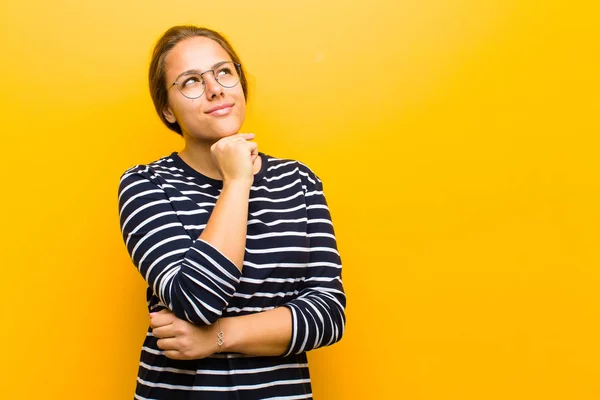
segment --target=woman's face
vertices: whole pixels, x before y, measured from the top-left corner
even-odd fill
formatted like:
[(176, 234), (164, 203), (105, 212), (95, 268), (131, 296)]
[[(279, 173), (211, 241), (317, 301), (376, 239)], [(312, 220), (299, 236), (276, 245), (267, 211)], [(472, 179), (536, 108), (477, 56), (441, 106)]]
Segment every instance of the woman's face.
[(190, 71), (202, 72), (213, 69), (215, 65), (223, 61), (231, 61), (230, 56), (219, 44), (211, 39), (199, 36), (183, 40), (173, 47), (165, 59), (166, 84), (168, 88), (168, 105), (163, 112), (166, 119), (170, 122), (178, 122), (186, 140), (198, 140), (212, 143), (224, 137), (238, 133), (244, 121), (246, 108), (245, 100), (241, 83), (231, 88), (224, 87), (216, 81), (212, 71), (202, 75), (205, 83), (204, 92), (201, 96), (195, 99), (186, 98), (172, 83), (176, 81), (181, 74)]

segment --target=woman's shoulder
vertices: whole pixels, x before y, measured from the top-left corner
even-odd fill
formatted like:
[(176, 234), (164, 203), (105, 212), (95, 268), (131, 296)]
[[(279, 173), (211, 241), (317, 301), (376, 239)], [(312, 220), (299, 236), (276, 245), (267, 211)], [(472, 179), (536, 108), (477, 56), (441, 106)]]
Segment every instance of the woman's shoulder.
[(134, 187), (139, 190), (143, 190), (152, 187), (160, 187), (163, 180), (161, 176), (178, 174), (179, 168), (175, 164), (172, 155), (165, 156), (146, 164), (137, 164), (125, 170), (121, 175), (119, 182), (119, 194), (129, 189)]
[(320, 183), (320, 180), (316, 173), (306, 164), (302, 161), (296, 159), (276, 157), (264, 154), (267, 161), (266, 172), (271, 178), (274, 176), (295, 175), (299, 175), (300, 179), (314, 185), (318, 182)]
[(168, 170), (172, 170), (177, 168), (174, 163), (173, 154), (169, 154), (171, 155), (164, 156), (154, 161), (144, 164), (138, 164), (128, 168), (121, 175), (121, 180), (134, 175), (140, 175), (149, 178), (156, 175), (156, 173), (161, 171)]

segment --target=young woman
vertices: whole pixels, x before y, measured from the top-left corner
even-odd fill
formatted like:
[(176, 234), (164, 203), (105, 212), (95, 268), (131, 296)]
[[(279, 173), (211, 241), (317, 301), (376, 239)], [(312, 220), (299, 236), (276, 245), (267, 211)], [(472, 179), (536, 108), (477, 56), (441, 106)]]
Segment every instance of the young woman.
[(253, 134), (239, 132), (245, 117), (247, 84), (241, 61), (223, 35), (211, 30), (192, 26), (176, 26), (166, 31), (156, 44), (149, 71), (150, 90), (157, 113), (167, 127), (184, 137), (184, 149), (146, 165), (138, 165), (123, 173), (119, 189), (120, 222), (124, 241), (134, 263), (148, 284), (147, 297), (150, 314), (150, 326), (142, 349), (135, 399), (312, 399), (306, 351), (338, 342), (344, 333), (346, 301), (341, 278), (341, 264), (330, 216), (320, 180), (308, 167), (297, 161), (274, 158), (259, 152)]

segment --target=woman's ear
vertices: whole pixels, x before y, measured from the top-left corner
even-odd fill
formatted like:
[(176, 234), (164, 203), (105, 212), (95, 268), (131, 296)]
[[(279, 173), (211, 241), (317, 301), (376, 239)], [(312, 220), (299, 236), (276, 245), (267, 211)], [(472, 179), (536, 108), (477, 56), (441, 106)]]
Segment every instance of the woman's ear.
[(166, 106), (163, 110), (163, 115), (167, 121), (171, 123), (175, 123), (176, 121), (176, 119), (170, 107), (168, 106)]

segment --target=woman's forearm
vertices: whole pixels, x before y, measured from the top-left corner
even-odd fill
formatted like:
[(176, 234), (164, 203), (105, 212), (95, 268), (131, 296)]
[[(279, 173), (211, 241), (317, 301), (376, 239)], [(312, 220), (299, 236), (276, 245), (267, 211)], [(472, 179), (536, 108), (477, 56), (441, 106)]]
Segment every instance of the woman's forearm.
[(226, 257), (230, 260), (242, 271), (245, 248), (247, 226), (248, 202), (251, 183), (236, 181), (233, 182), (225, 183), (207, 224), (204, 230), (200, 236), (201, 239), (209, 243), (220, 251)]
[(292, 319), (290, 310), (286, 307), (279, 307), (271, 310), (249, 315), (234, 317), (228, 317), (220, 320), (220, 326), (224, 336), (224, 343), (221, 350), (223, 352), (233, 352), (256, 356), (278, 356), (284, 354), (288, 347), (291, 339), (292, 329)]

